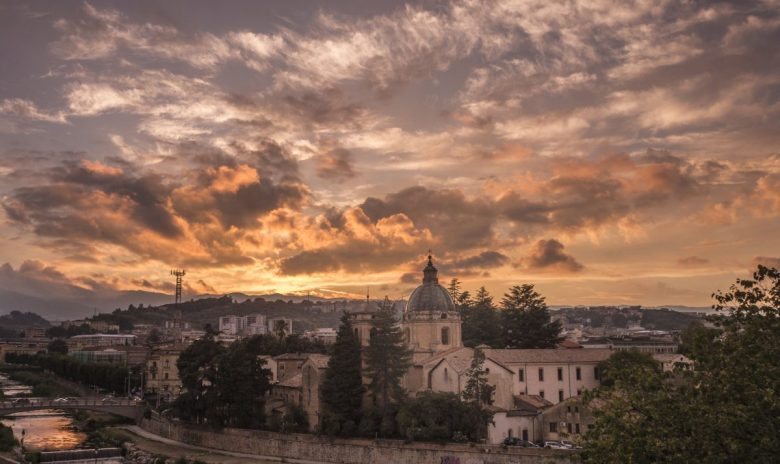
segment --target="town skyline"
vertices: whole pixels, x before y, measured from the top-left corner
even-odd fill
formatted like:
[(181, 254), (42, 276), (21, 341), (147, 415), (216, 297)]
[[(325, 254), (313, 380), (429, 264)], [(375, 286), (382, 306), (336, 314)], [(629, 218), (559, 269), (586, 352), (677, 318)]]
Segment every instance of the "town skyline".
[(484, 285), (497, 298), (513, 285), (532, 282), (550, 305), (711, 305), (713, 292), (749, 275), (759, 263), (780, 268), (780, 119), (776, 5), (769, 1), (703, 4), (567, 4), (457, 1), (396, 4), (342, 1), (319, 7), (310, 2), (240, 3), (214, 17), (207, 2), (128, 4), (116, 2), (5, 2), (0, 8), (0, 55), (7, 64), (0, 79), (0, 293), (9, 302), (41, 297), (90, 305), (140, 294), (172, 294), (171, 268), (187, 268), (185, 294), (272, 293), (360, 298), (370, 285), (372, 296), (402, 299), (416, 286), (429, 248), (444, 282), (457, 277), (469, 291)]

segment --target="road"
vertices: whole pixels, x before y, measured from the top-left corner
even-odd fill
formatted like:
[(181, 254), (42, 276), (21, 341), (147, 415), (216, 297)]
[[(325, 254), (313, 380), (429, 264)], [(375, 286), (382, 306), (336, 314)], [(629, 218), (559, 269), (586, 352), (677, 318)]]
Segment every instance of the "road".
[(191, 445), (153, 434), (134, 425), (120, 426), (114, 428), (123, 430), (132, 434), (132, 440), (137, 446), (146, 451), (162, 454), (173, 457), (186, 456), (192, 459), (200, 460), (212, 464), (239, 464), (243, 463), (268, 464), (282, 462), (301, 464), (325, 464), (317, 461), (300, 460), (288, 458), (284, 460), (277, 457), (263, 456), (225, 451)]

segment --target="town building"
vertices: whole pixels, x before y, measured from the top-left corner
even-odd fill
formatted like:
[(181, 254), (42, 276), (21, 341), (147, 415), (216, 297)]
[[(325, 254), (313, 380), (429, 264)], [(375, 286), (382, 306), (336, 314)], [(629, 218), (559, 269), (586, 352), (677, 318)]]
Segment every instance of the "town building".
[(34, 339), (30, 338), (18, 338), (14, 339), (3, 339), (0, 343), (0, 361), (5, 362), (6, 355), (12, 353), (22, 355), (35, 355), (39, 353), (46, 353), (48, 345), (52, 340), (47, 338), (42, 339), (38, 338)]
[(542, 435), (541, 439), (547, 441), (566, 441), (575, 443), (579, 442), (584, 434), (592, 427), (595, 422), (592, 407), (599, 404), (599, 400), (595, 400), (589, 405), (585, 405), (580, 397), (574, 397), (544, 410), (541, 415), (541, 425)]
[(151, 352), (146, 363), (146, 372), (144, 384), (145, 392), (153, 394), (164, 401), (170, 401), (180, 394), (182, 387), (176, 364), (181, 353), (185, 348), (182, 344), (168, 347), (158, 348)]
[(72, 351), (68, 353), (69, 356), (83, 363), (100, 363), (116, 365), (125, 367), (127, 364), (127, 353), (110, 348), (101, 348), (97, 349), (87, 349)]
[(273, 359), (276, 364), (278, 382), (282, 382), (302, 372), (302, 368), (306, 360), (316, 353), (286, 353), (274, 357)]
[(75, 350), (90, 346), (106, 346), (129, 345), (136, 345), (136, 336), (131, 334), (109, 334), (97, 333), (95, 334), (86, 334), (74, 336), (66, 340), (66, 342), (71, 350)]

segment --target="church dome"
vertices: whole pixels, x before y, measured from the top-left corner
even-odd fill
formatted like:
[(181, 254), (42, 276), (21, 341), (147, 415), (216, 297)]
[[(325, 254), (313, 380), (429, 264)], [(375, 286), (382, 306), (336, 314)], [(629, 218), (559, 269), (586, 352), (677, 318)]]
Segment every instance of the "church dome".
[(431, 254), (429, 255), (427, 265), (423, 270), (423, 279), (422, 284), (415, 289), (410, 295), (404, 312), (438, 311), (447, 312), (456, 310), (455, 305), (449, 292), (442, 286), (438, 282), (438, 270), (433, 266)]

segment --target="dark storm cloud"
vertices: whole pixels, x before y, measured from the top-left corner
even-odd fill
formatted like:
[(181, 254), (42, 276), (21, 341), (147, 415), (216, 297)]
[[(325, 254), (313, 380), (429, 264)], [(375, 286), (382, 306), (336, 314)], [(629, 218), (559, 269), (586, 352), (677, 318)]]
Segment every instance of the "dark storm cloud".
[(352, 154), (348, 150), (341, 148), (330, 150), (315, 157), (316, 165), (316, 171), (318, 176), (324, 179), (331, 179), (335, 180), (342, 179), (348, 179), (354, 177), (356, 174), (353, 168)]
[(384, 199), (368, 198), (359, 206), (373, 221), (395, 214), (403, 213), (411, 219), (418, 228), (428, 228), (440, 242), (444, 248), (450, 250), (467, 249), (489, 243), (493, 236), (492, 226), (495, 220), (495, 209), (489, 201), (478, 198), (470, 200), (461, 191), (453, 189), (433, 189), (421, 186), (415, 186), (387, 195)]
[(546, 240), (540, 240), (532, 246), (530, 252), (521, 262), (524, 266), (534, 270), (540, 270), (549, 269), (567, 272), (579, 272), (585, 267), (572, 256), (564, 252), (564, 246), (558, 241), (554, 239), (548, 239)]

